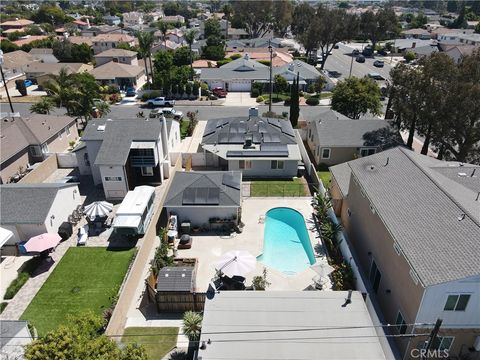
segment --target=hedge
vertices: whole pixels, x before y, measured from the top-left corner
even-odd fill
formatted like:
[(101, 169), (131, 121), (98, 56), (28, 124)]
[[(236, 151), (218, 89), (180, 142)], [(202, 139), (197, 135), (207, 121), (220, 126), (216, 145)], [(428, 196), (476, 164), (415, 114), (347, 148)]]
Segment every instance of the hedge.
[(291, 102), (291, 98), (289, 97), (285, 99), (284, 102), (284, 106), (290, 106)]
[(314, 105), (319, 105), (319, 99), (315, 97), (311, 97), (307, 99), (306, 100), (306, 104), (309, 105), (316, 106)]
[(4, 302), (0, 303), (0, 314), (2, 313), (8, 304), (7, 302)]
[(12, 281), (5, 292), (4, 299), (12, 299), (21, 288), (28, 280), (36, 269), (37, 269), (40, 264), (42, 260), (40, 257), (35, 257), (25, 262), (22, 271), (18, 274), (17, 278)]
[(161, 96), (161, 92), (159, 90), (155, 90), (150, 92), (142, 94), (142, 101), (147, 101), (154, 98), (159, 97)]
[(261, 96), (259, 96), (256, 98), (256, 102), (259, 103), (263, 102), (264, 100), (265, 99)]

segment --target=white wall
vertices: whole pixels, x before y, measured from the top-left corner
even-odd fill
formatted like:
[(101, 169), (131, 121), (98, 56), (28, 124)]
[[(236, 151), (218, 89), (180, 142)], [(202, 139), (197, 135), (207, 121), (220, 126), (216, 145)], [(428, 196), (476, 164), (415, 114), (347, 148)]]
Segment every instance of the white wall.
[[(77, 160), (77, 166), (81, 175), (90, 175), (92, 174), (91, 165), (87, 165), (85, 162), (85, 154), (88, 154), (87, 148), (83, 148), (83, 149), (76, 151), (75, 153)], [(90, 159), (89, 162), (91, 164)]]
[(252, 159), (252, 165), (251, 169), (239, 169), (239, 160), (228, 160), (228, 171), (236, 170), (241, 171), (244, 177), (267, 178), (289, 178), (297, 176), (298, 164), (298, 160), (284, 160), (284, 169), (271, 169), (271, 160), (258, 160)]
[[(105, 195), (107, 199), (118, 199), (124, 197), (128, 191), (127, 180), (125, 177), (124, 168), (121, 166), (100, 166), (100, 171)], [(122, 181), (106, 181), (104, 177), (120, 177)]]
[(190, 221), (192, 227), (195, 226), (201, 226), (206, 225), (207, 227), (209, 223), (209, 219), (214, 217), (221, 218), (230, 218), (237, 215), (237, 207), (219, 207), (215, 206), (209, 207), (208, 206), (200, 207), (167, 207), (167, 213), (174, 213), (178, 215), (178, 220), (179, 224), (186, 221)]
[(98, 166), (94, 165), (99, 150), (102, 144), (102, 140), (96, 140), (94, 141), (87, 141), (85, 142), (87, 147), (92, 174), (93, 179), (95, 185), (102, 183), (102, 180), (99, 168)]
[(77, 157), (76, 157), (75, 153), (69, 153), (56, 153), (58, 166), (60, 168), (68, 168), (77, 167), (78, 165)]
[[(462, 324), (461, 328), (465, 328), (469, 327), (480, 328), (480, 276), (476, 276), (461, 280), (449, 282), (432, 286), (426, 288), (419, 310), (417, 314), (416, 322), (425, 322), (432, 323), (438, 318), (442, 318), (444, 326), (448, 324)], [(443, 311), (448, 295), (454, 295), (457, 294), (469, 294), (471, 295), (465, 311)]]
[[(71, 187), (65, 188), (58, 191), (55, 199), (52, 205), (45, 221), (45, 225), (47, 232), (52, 233), (57, 233), (60, 225), (64, 222), (68, 220), (68, 216), (77, 208), (77, 206), (83, 203), (79, 191), (78, 186), (73, 186)], [(51, 219), (52, 215), (54, 216), (54, 219)]]
[(171, 152), (177, 150), (181, 143), (180, 130), (180, 125), (178, 121), (172, 120), (172, 124), (168, 138), (168, 148), (169, 152)]

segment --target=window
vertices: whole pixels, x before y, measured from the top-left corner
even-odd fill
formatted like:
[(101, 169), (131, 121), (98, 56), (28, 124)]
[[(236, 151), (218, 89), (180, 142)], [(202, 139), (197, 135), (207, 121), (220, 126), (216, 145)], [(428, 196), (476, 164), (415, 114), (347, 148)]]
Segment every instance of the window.
[(375, 148), (365, 148), (361, 149), (360, 153), (361, 157), (363, 157), (375, 154), (376, 151)]
[(398, 332), (401, 334), (405, 334), (407, 329), (407, 326), (402, 314), (401, 314), (400, 310), (397, 315), (396, 323)]
[(142, 176), (153, 176), (153, 167), (141, 167), (141, 172)]
[(379, 286), (381, 278), (381, 274), (379, 270), (375, 261), (376, 260), (372, 260), (372, 262), (370, 270), (369, 278), (373, 288), (374, 292), (377, 293)]
[(444, 309), (444, 311), (465, 311), (466, 308), (469, 300), (470, 296), (469, 294), (464, 294), (460, 295), (449, 295), (446, 302)]
[(284, 161), (280, 160), (272, 160), (271, 163), (271, 169), (280, 169), (278, 170), (284, 169)]
[(105, 181), (109, 182), (114, 181), (122, 181), (122, 177), (105, 177), (105, 179), (104, 177)]
[(439, 350), (441, 351), (446, 350), (450, 350), (450, 348), (454, 340), (454, 337), (446, 336), (437, 336), (433, 341), (431, 349), (434, 350)]
[(48, 145), (49, 144), (45, 143), (41, 145), (41, 150), (43, 154), (47, 154), (49, 152)]
[(65, 129), (65, 130), (67, 137), (71, 135), (70, 128), (67, 126)]
[(322, 150), (322, 154), (321, 158), (324, 159), (328, 159), (330, 158), (330, 154), (331, 150), (330, 148), (323, 148)]
[(252, 165), (251, 166), (251, 161), (249, 160), (239, 160), (239, 169), (251, 169)]

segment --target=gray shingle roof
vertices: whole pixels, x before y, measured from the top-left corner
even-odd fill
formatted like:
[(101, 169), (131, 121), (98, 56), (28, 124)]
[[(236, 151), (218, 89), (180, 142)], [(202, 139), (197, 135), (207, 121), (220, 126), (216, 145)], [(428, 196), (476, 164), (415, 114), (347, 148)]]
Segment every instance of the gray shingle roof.
[[(0, 349), (10, 342), (13, 339), (25, 328), (27, 327), (28, 323), (27, 321), (15, 320), (2, 320), (0, 326)], [(8, 350), (11, 350), (6, 348), (7, 356), (8, 358)]]
[[(476, 200), (480, 167), (472, 165), (463, 165), (457, 162), (444, 162), (398, 147), (363, 158), (348, 162), (350, 169), (379, 216), (401, 249), (403, 253), (423, 284), (427, 286), (465, 278), (480, 274), (480, 247), (477, 242), (480, 237), (480, 202)], [(477, 175), (471, 176), (475, 167)]]
[(329, 169), (339, 188), (341, 192), (344, 197), (348, 194), (349, 183), (350, 181), (351, 171), (349, 166), (348, 163), (344, 163), (329, 167)]
[(127, 78), (136, 77), (141, 74), (145, 72), (144, 68), (139, 66), (119, 63), (111, 61), (89, 71), (90, 74), (94, 76), (98, 80), (110, 80), (118, 78)]
[(365, 142), (363, 138), (364, 134), (383, 128), (389, 127), (389, 123), (387, 121), (379, 119), (361, 119), (357, 120), (343, 119), (331, 119), (322, 117), (321, 120), (316, 120), (315, 124), (318, 136), (320, 146), (343, 147), (359, 147), (364, 146)]
[(269, 74), (269, 67), (262, 64), (254, 60), (246, 58), (247, 53), (244, 57), (237, 59), (218, 68), (212, 68), (202, 69), (200, 76), (201, 80), (232, 80), (236, 79), (251, 80), (264, 80), (268, 78)]
[(284, 74), (288, 73), (299, 74), (301, 78), (312, 81), (318, 78), (321, 74), (315, 67), (311, 65), (299, 60), (295, 60), (281, 67), (273, 69), (275, 74), (279, 74), (285, 76)]
[[(80, 140), (85, 141), (101, 140), (102, 143), (95, 161), (95, 165), (124, 165), (128, 157), (132, 141), (156, 141), (159, 139), (161, 130), (161, 122), (157, 119), (118, 119), (112, 120), (96, 119), (89, 122)], [(99, 131), (103, 126), (105, 126), (104, 131)]]
[(0, 185), (0, 194), (1, 202), (0, 207), (1, 211), (0, 224), (39, 224), (44, 223), (50, 209), (55, 199), (57, 193), (60, 189), (76, 186), (76, 184), (43, 183), (41, 184), (14, 184)]
[(194, 271), (194, 266), (184, 266), (182, 267), (165, 267), (160, 270), (158, 274), (157, 281), (157, 291), (162, 292), (167, 292), (171, 291), (173, 292), (180, 291), (185, 292), (192, 291), (194, 286), (193, 285), (194, 279), (193, 275)]
[[(174, 207), (183, 206), (184, 191), (188, 189), (209, 188), (216, 188), (220, 190), (219, 197), (219, 204), (214, 206), (240, 206), (241, 200), (241, 190), (234, 187), (225, 185), (224, 176), (227, 175), (232, 175), (241, 185), (242, 173), (239, 171), (214, 171), (202, 172), (197, 171), (193, 172), (176, 172), (165, 202), (165, 206), (170, 207)], [(212, 206), (203, 204), (198, 206)], [(197, 205), (187, 205), (190, 206), (195, 206)]]

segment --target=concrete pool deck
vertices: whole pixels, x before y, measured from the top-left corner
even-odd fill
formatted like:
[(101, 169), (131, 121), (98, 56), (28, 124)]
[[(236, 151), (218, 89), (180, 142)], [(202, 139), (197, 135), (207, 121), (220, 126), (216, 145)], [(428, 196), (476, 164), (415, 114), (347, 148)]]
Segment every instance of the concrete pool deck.
[[(270, 209), (278, 207), (287, 207), (297, 210), (304, 216), (306, 225), (315, 254), (317, 262), (327, 262), (325, 255), (317, 253), (318, 246), (321, 242), (313, 220), (313, 209), (311, 205), (312, 197), (298, 197), (278, 198), (273, 197), (257, 198), (244, 198), (242, 206), (242, 221), (245, 225), (242, 233), (229, 237), (206, 235), (193, 235), (192, 249), (178, 250), (177, 257), (198, 258), (198, 269), (196, 279), (197, 291), (202, 292), (207, 290), (209, 283), (215, 274), (215, 263), (223, 253), (233, 250), (246, 250), (256, 257), (263, 252), (264, 223), (259, 221)], [(286, 275), (257, 261), (256, 269), (250, 273), (246, 275), (246, 284), (250, 285), (254, 276), (262, 275), (263, 267), (267, 267), (267, 279), (271, 284), (266, 290), (294, 290), (301, 291), (314, 284), (312, 279), (317, 273), (309, 268), (294, 275)], [(330, 289), (332, 285), (328, 282), (324, 288)]]

